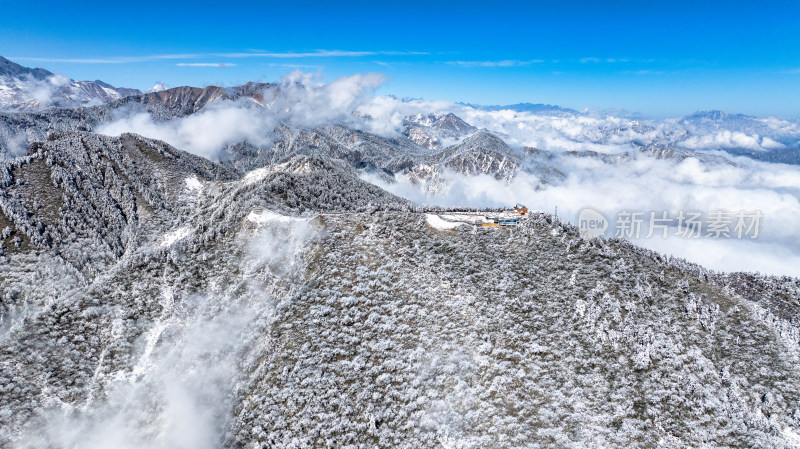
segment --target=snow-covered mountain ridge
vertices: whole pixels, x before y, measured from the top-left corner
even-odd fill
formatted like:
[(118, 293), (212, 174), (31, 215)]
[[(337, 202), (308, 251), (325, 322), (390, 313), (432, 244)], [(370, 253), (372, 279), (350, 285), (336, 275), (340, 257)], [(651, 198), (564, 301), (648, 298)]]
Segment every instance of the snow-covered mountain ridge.
[(800, 424), (798, 389), (800, 285), (796, 279), (722, 275), (615, 240), (583, 240), (575, 228), (538, 213), (514, 230), (463, 227), (447, 232), (427, 226), (424, 214), (403, 201), (359, 180), (351, 165), (321, 155), (292, 155), (285, 163), (257, 172), (242, 172), (131, 134), (113, 138), (84, 133), (58, 133), (3, 168), (0, 222), (13, 230), (3, 239), (0, 369), (0, 439), (6, 447), (99, 447), (123, 437), (122, 447), (158, 446), (186, 440), (184, 426), (199, 426), (212, 447), (366, 446), (377, 447), (516, 447), (577, 445), (686, 447), (713, 441), (720, 447), (790, 447)]
[[(800, 285), (797, 277), (716, 271), (615, 238), (588, 238), (568, 222), (573, 207), (597, 206), (597, 214), (624, 208), (760, 208), (766, 218), (758, 240), (686, 240), (705, 255), (740, 244), (751, 261), (791, 263), (796, 242), (797, 167), (760, 162), (718, 150), (726, 140), (769, 147), (774, 141), (786, 151), (797, 132), (793, 122), (709, 113), (666, 122), (603, 117), (546, 107), (528, 111), (460, 107), (457, 114), (438, 104), (369, 96), (375, 81), (363, 75), (325, 85), (295, 74), (278, 83), (251, 83), (237, 87), (180, 87), (131, 96), (92, 106), (0, 113), (0, 446), (12, 448), (198, 448), (379, 447), (383, 448), (684, 447), (793, 448), (800, 434)], [(522, 201), (535, 210), (517, 226), (445, 225), (430, 218), (487, 205), (510, 205)]]
[(32, 69), (18, 65), (0, 56), (0, 110), (37, 110), (52, 106), (59, 107), (71, 107), (102, 104), (128, 96), (142, 94), (138, 89), (118, 88), (99, 80), (93, 81), (76, 81), (40, 68)]

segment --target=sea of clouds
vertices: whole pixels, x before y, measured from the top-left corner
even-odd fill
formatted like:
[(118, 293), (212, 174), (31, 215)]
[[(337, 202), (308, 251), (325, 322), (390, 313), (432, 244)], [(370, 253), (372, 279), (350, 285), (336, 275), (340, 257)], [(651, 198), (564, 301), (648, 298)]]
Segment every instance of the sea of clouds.
[[(800, 276), (800, 169), (795, 166), (758, 162), (742, 157), (734, 158), (738, 165), (707, 166), (692, 157), (681, 162), (646, 158), (618, 164), (606, 164), (592, 159), (572, 159), (565, 157), (556, 162), (567, 175), (565, 180), (543, 186), (535, 175), (523, 172), (508, 183), (488, 175), (468, 176), (452, 172), (443, 173), (444, 187), (433, 197), (418, 186), (402, 179), (395, 183), (388, 183), (377, 177), (365, 177), (370, 181), (395, 194), (416, 202), (446, 206), (503, 207), (520, 201), (533, 210), (556, 214), (560, 219), (577, 225), (580, 212), (586, 208), (598, 211), (610, 222), (606, 237), (620, 234), (647, 248), (689, 260), (719, 271), (757, 271), (770, 274)], [(703, 212), (703, 227), (698, 238), (680, 238), (676, 217), (681, 212)], [(729, 212), (731, 216), (729, 237), (709, 235), (707, 214), (718, 210)], [(748, 216), (758, 211), (763, 215), (758, 221), (758, 236), (753, 240), (754, 230), (738, 239), (734, 230), (738, 211), (744, 211)], [(643, 212), (640, 238), (622, 233), (626, 228), (617, 219), (621, 212)], [(665, 211), (672, 220), (666, 240), (659, 229), (648, 239), (650, 212), (660, 218)]]
[[(487, 176), (467, 176), (444, 171), (442, 188), (434, 195), (400, 177), (393, 183), (367, 176), (371, 182), (415, 202), (447, 206), (496, 207), (519, 201), (534, 209), (549, 212), (557, 210), (560, 218), (577, 224), (578, 212), (589, 206), (611, 220), (610, 236), (614, 234), (615, 218), (622, 211), (667, 212), (673, 217), (681, 211), (759, 211), (762, 215), (757, 238), (701, 238), (631, 238), (644, 246), (724, 271), (753, 271), (800, 276), (800, 166), (755, 161), (721, 151), (731, 149), (759, 152), (800, 148), (800, 127), (797, 122), (773, 117), (761, 118), (733, 115), (715, 119), (701, 115), (665, 120), (634, 120), (630, 117), (588, 112), (554, 114), (505, 110), (484, 110), (455, 103), (400, 99), (374, 93), (387, 79), (380, 74), (360, 74), (325, 83), (317, 76), (296, 71), (282, 78), (279, 89), (264, 97), (272, 99), (260, 105), (248, 99), (216, 101), (194, 115), (169, 121), (157, 121), (144, 112), (123, 115), (97, 130), (114, 136), (127, 131), (163, 140), (177, 147), (217, 161), (227, 146), (244, 140), (261, 147), (271, 145), (274, 127), (280, 122), (301, 128), (336, 123), (391, 138), (402, 136), (404, 118), (412, 115), (454, 113), (475, 127), (493, 132), (519, 151), (531, 146), (554, 154), (549, 163), (567, 176), (546, 185), (536, 175), (521, 170), (510, 183)], [(729, 162), (703, 162), (696, 158), (661, 160), (635, 149), (645, 145), (666, 146), (722, 156)], [(569, 156), (568, 151), (588, 151), (600, 153), (633, 155), (609, 164), (596, 158)]]

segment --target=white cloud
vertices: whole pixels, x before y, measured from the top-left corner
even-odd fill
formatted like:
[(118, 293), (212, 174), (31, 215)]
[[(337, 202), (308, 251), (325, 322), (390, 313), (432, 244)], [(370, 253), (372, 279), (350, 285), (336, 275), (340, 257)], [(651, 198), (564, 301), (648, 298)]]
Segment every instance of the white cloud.
[(279, 95), (267, 105), (269, 109), (290, 123), (299, 126), (313, 126), (326, 123), (347, 123), (361, 121), (353, 117), (353, 113), (370, 100), (372, 93), (386, 81), (385, 76), (377, 73), (361, 74), (340, 78), (328, 84), (323, 84), (317, 75), (307, 74), (297, 70), (284, 77), (281, 83)]
[(54, 75), (41, 81), (33, 79), (28, 80), (31, 84), (30, 91), (34, 99), (42, 106), (49, 106), (53, 101), (53, 96), (58, 89), (69, 84), (71, 80), (61, 75)]
[(146, 112), (130, 113), (97, 128), (98, 134), (117, 135), (127, 132), (137, 133), (146, 137), (162, 140), (176, 147), (213, 160), (218, 159), (220, 152), (228, 145), (245, 140), (257, 145), (266, 145), (271, 141), (269, 132), (276, 124), (273, 117), (258, 110), (256, 106), (242, 101), (236, 102), (222, 100), (210, 104), (202, 110), (194, 114), (171, 121), (160, 122), (155, 120)]
[[(220, 446), (219, 438), (230, 415), (230, 393), (237, 375), (236, 368), (237, 356), (243, 351), (240, 335), (262, 311), (250, 309), (233, 299), (224, 300), (197, 296), (174, 301), (171, 287), (165, 286), (162, 293), (164, 310), (150, 329), (137, 344), (135, 365), (112, 376), (100, 373), (94, 381), (104, 383), (103, 395), (91, 402), (91, 407), (70, 410), (62, 409), (63, 403), (55, 399), (40, 404), (39, 415), (30, 421), (26, 430), (22, 432), (19, 447), (77, 447), (89, 449), (117, 448), (122, 449), (144, 448), (211, 449)], [(215, 363), (202, 363), (212, 359)]]
[(92, 57), (94, 58), (60, 58), (38, 57), (15, 56), (7, 58), (16, 61), (41, 62), (74, 63), (84, 64), (112, 64), (125, 63), (146, 62), (160, 60), (183, 59), (192, 59), (204, 57), (204, 54), (163, 54), (159, 55), (135, 56)]
[(218, 63), (177, 63), (176, 66), (185, 67), (216, 67), (220, 68), (231, 67), (236, 66), (236, 64), (230, 63), (216, 62)]
[(682, 146), (692, 149), (733, 148), (743, 148), (753, 150), (762, 150), (784, 148), (785, 146), (767, 137), (763, 138), (756, 134), (750, 135), (738, 131), (722, 130), (722, 131), (702, 135), (692, 136), (682, 142)]
[[(19, 436), (17, 447), (62, 447), (90, 449), (210, 449), (223, 447), (226, 432), (235, 416), (233, 412), (235, 392), (241, 381), (240, 364), (255, 363), (251, 356), (272, 343), (266, 330), (275, 319), (275, 307), (279, 300), (270, 293), (271, 281), (284, 275), (287, 268), (296, 263), (315, 232), (306, 220), (272, 214), (262, 214), (257, 232), (247, 237), (243, 247), (245, 256), (238, 260), (242, 288), (233, 296), (223, 294), (182, 296), (166, 278), (161, 288), (161, 312), (152, 317), (153, 322), (132, 349), (132, 365), (108, 373), (99, 369), (92, 380), (102, 393), (90, 398), (79, 407), (73, 407), (53, 397), (47, 398)], [(120, 323), (114, 325), (122, 329), (127, 325)]]
[(544, 62), (544, 60), (513, 60), (508, 59), (504, 60), (480, 61), (464, 61), (460, 60), (456, 61), (447, 61), (447, 64), (468, 67), (519, 67)]
[(630, 151), (632, 142), (695, 150), (746, 149), (766, 151), (791, 147), (800, 147), (800, 126), (795, 122), (773, 118), (760, 119), (752, 118), (744, 123), (726, 122), (697, 125), (684, 123), (679, 120), (646, 120), (634, 123), (628, 118), (611, 115), (589, 114), (555, 114), (524, 112), (510, 110), (486, 111), (455, 105), (450, 109), (470, 124), (481, 128), (485, 128), (504, 137), (509, 144), (520, 146), (529, 146), (554, 151), (577, 151), (588, 150), (606, 153)]
[[(800, 276), (800, 199), (800, 167), (768, 164), (739, 158), (736, 167), (728, 165), (704, 165), (692, 157), (681, 162), (655, 159), (643, 156), (629, 162), (607, 164), (594, 160), (563, 156), (552, 162), (568, 175), (563, 182), (542, 186), (536, 176), (524, 172), (508, 183), (487, 175), (466, 176), (450, 172), (443, 175), (444, 187), (435, 197), (427, 196), (420, 187), (403, 180), (393, 184), (386, 183), (375, 177), (366, 178), (391, 192), (416, 202), (446, 206), (501, 207), (520, 202), (535, 210), (551, 213), (557, 208), (560, 217), (575, 224), (580, 211), (587, 207), (597, 210), (612, 221), (611, 235), (616, 228), (615, 217), (622, 210), (650, 212), (668, 211), (674, 218), (678, 211), (723, 209), (734, 212), (760, 210), (763, 214), (757, 239), (712, 239), (689, 240), (673, 237), (663, 240), (656, 238), (636, 240), (637, 244), (662, 252), (675, 255), (717, 270), (760, 271), (766, 273)], [(647, 229), (640, 235), (645, 238)]]
[(74, 63), (83, 64), (113, 64), (146, 62), (164, 60), (198, 59), (219, 57), (226, 58), (275, 58), (279, 59), (310, 58), (328, 58), (345, 57), (349, 58), (366, 56), (389, 55), (427, 55), (427, 52), (411, 51), (355, 51), (333, 50), (317, 50), (304, 52), (272, 52), (258, 51), (244, 52), (165, 54), (138, 56), (120, 56), (76, 58), (57, 58), (16, 56), (7, 58), (16, 61), (41, 62)]
[(387, 96), (374, 96), (374, 91), (386, 81), (386, 76), (377, 73), (361, 74), (340, 78), (327, 84), (323, 83), (318, 75), (304, 73), (297, 70), (283, 77), (278, 89), (265, 96), (272, 99), (262, 106), (245, 99), (236, 101), (220, 100), (211, 103), (197, 113), (170, 121), (155, 121), (148, 113), (132, 110), (118, 110), (116, 119), (95, 129), (101, 134), (114, 135), (129, 132), (165, 141), (178, 148), (216, 161), (227, 146), (238, 142), (247, 141), (258, 146), (269, 145), (273, 137), (273, 129), (280, 123), (301, 127), (312, 127), (327, 124), (336, 123), (386, 136), (397, 136), (401, 130), (403, 117), (420, 112), (441, 112), (452, 104), (443, 102), (403, 101)]
[(29, 149), (29, 145), (26, 133), (19, 133), (6, 140), (5, 142), (8, 155), (12, 157), (21, 156), (27, 154)]
[(50, 106), (54, 103), (58, 93), (71, 84), (71, 80), (61, 75), (54, 75), (41, 80), (28, 75), (20, 78), (6, 77), (0, 77), (0, 84), (4, 88), (0, 92), (0, 98), (4, 104), (14, 107), (23, 109), (32, 108), (42, 108)]

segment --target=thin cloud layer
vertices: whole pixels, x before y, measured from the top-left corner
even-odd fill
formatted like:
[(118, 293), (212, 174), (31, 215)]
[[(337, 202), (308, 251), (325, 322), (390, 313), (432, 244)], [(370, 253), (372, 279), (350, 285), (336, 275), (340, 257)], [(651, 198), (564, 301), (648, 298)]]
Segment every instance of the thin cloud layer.
[(20, 78), (10, 77), (0, 77), (0, 103), (22, 109), (31, 108), (45, 108), (53, 105), (61, 93), (63, 97), (63, 89), (69, 86), (71, 82), (69, 78), (59, 75), (50, 76), (44, 79), (37, 79), (32, 76), (28, 75)]
[(215, 62), (217, 63), (177, 63), (176, 66), (183, 67), (216, 67), (221, 68), (237, 66), (233, 63)]
[(504, 60), (480, 61), (465, 61), (461, 60), (455, 61), (447, 61), (447, 64), (468, 67), (521, 67), (544, 62), (544, 60), (513, 60), (508, 59)]
[(164, 141), (176, 147), (211, 160), (218, 160), (221, 151), (228, 145), (243, 141), (248, 141), (255, 145), (267, 145), (271, 142), (270, 132), (276, 124), (273, 116), (265, 114), (252, 104), (242, 101), (222, 101), (212, 103), (202, 110), (186, 117), (170, 121), (155, 121), (148, 112), (131, 112), (127, 111), (117, 119), (96, 129), (98, 133), (114, 136), (129, 132)]
[(412, 56), (427, 55), (427, 52), (413, 51), (355, 51), (333, 50), (317, 50), (308, 52), (270, 52), (262, 51), (240, 52), (204, 53), (165, 54), (138, 56), (92, 57), (80, 58), (61, 58), (39, 57), (13, 56), (9, 58), (16, 61), (37, 62), (92, 64), (115, 64), (148, 62), (166, 60), (177, 60), (211, 58), (272, 58), (281, 59), (312, 58), (326, 58), (376, 56), (384, 55), (393, 56), (407, 55)]

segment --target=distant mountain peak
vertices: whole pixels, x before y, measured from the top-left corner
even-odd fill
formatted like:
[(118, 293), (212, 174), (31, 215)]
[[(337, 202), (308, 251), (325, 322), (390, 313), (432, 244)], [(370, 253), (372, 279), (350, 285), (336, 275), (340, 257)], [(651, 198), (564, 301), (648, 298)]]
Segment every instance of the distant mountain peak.
[(168, 88), (163, 82), (158, 82), (156, 85), (146, 91), (146, 93), (150, 93), (161, 92), (169, 89)]
[(106, 88), (115, 89), (115, 87), (103, 81), (98, 79), (98, 80), (93, 81), (94, 83)]
[(40, 68), (29, 68), (0, 57), (0, 108), (7, 108), (19, 110), (32, 109), (40, 109), (52, 106), (61, 107), (74, 107), (101, 104), (133, 95), (142, 94), (138, 89), (118, 88), (99, 80), (93, 81), (78, 81), (61, 76)]
[(539, 103), (520, 103), (509, 105), (482, 105), (467, 103), (458, 103), (465, 106), (484, 111), (491, 111), (510, 110), (518, 112), (527, 112), (535, 114), (546, 115), (566, 116), (567, 115), (579, 115), (583, 113), (570, 108), (566, 108), (555, 105)]
[(703, 111), (699, 111), (685, 117), (685, 119), (692, 120), (698, 120), (721, 121), (730, 120), (753, 119), (755, 117), (740, 113), (730, 114), (724, 111), (718, 110), (707, 110)]
[(481, 130), (476, 133), (465, 140), (462, 145), (470, 147), (479, 146), (494, 148), (501, 148), (503, 149), (510, 148), (502, 139), (489, 131)]
[[(449, 147), (440, 152), (429, 157), (427, 163), (414, 168), (411, 174), (413, 179), (436, 179), (439, 175), (439, 169), (444, 168), (466, 175), (489, 174), (498, 179), (509, 181), (514, 177), (521, 164), (521, 156), (513, 151), (504, 141), (497, 136), (487, 131), (479, 131), (457, 144)], [(432, 188), (437, 188), (435, 182)]]
[(7, 59), (1, 56), (0, 57), (0, 76), (6, 76), (16, 78), (20, 78), (29, 75), (34, 78), (39, 80), (43, 80), (54, 75), (53, 73), (41, 68), (30, 68), (22, 66)]
[(436, 119), (432, 125), (434, 127), (458, 133), (466, 133), (474, 131), (475, 127), (467, 123), (459, 117), (452, 113), (448, 113)]
[(715, 120), (722, 120), (728, 117), (728, 115), (726, 112), (719, 110), (708, 110), (704, 111), (699, 111), (694, 113), (689, 116), (689, 118), (693, 118)]
[(449, 113), (442, 115), (429, 114), (427, 115), (419, 114), (407, 117), (403, 120), (406, 127), (405, 135), (413, 142), (418, 145), (433, 150), (437, 150), (456, 142), (465, 136), (474, 132), (478, 129), (469, 124), (453, 113)]

